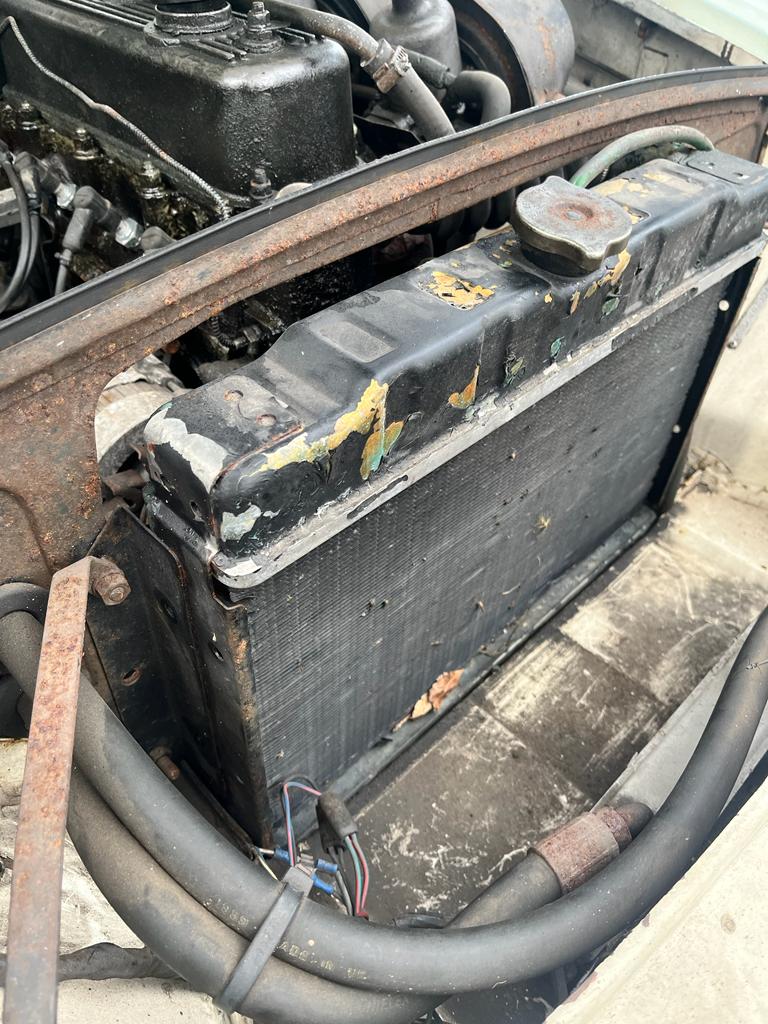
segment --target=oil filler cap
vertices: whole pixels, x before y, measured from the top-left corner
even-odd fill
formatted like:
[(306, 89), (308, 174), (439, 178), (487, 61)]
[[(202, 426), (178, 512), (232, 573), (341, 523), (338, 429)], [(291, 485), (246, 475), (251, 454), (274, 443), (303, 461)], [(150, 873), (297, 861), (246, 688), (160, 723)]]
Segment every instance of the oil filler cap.
[(574, 185), (557, 176), (551, 176), (542, 183), (525, 190), (518, 196), (512, 222), (518, 234), (523, 252), (536, 264), (557, 273), (574, 276), (599, 269), (607, 257), (622, 250), (628, 241), (633, 224), (627, 212), (612, 199)]

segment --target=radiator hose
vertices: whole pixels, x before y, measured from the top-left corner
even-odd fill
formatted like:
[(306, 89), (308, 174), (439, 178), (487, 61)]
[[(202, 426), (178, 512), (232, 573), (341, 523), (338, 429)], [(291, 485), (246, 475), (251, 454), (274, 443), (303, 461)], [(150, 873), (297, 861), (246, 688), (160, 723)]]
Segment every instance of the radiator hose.
[[(603, 871), (570, 894), (550, 902), (546, 893), (516, 921), (514, 900), (500, 907), (507, 919), (498, 923), (436, 931), (400, 930), (342, 916), (315, 903), (305, 902), (286, 935), (286, 941), (245, 1000), (243, 1012), (269, 1024), (379, 1024), (406, 1024), (419, 1009), (453, 993), (486, 989), (544, 974), (607, 941), (645, 913), (685, 871), (698, 854), (735, 783), (768, 700), (768, 610), (759, 617), (736, 660), (693, 756), (663, 807), (637, 839)], [(146, 944), (197, 987), (216, 995), (275, 898), (277, 889), (262, 872), (208, 825), (159, 771), (90, 686), (82, 686), (80, 695), (70, 828), (77, 847), (104, 893)], [(42, 628), (29, 614), (15, 613), (0, 620), (0, 659), (26, 690), (33, 686)]]
[(311, 33), (333, 39), (361, 59), (361, 67), (376, 79), (382, 64), (389, 61), (393, 67), (392, 80), (388, 92), (404, 111), (411, 115), (417, 128), (427, 141), (454, 134), (452, 123), (436, 98), (411, 65), (406, 56), (403, 67), (393, 58), (394, 50), (385, 40), (378, 41), (367, 32), (352, 22), (335, 15), (277, 0), (264, 0), (270, 15)]

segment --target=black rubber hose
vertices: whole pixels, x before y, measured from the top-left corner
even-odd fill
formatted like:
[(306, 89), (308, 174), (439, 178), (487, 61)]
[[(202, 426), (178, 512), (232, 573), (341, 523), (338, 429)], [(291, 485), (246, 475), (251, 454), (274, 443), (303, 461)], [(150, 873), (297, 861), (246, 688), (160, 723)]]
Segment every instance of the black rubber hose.
[(13, 274), (8, 284), (0, 294), (0, 313), (4, 312), (14, 300), (26, 282), (30, 262), (34, 257), (32, 217), (30, 213), (27, 194), (19, 176), (16, 172), (7, 153), (0, 160), (0, 164), (13, 190), (17, 203), (20, 221), (20, 246)]
[[(399, 931), (344, 917), (308, 902), (286, 935), (288, 946), (297, 948), (296, 967), (365, 990), (429, 995), (487, 989), (543, 974), (603, 943), (644, 913), (665, 893), (695, 858), (735, 782), (768, 699), (768, 612), (761, 614), (733, 666), (706, 729), (688, 765), (659, 814), (621, 856), (581, 888), (520, 920), (465, 930)], [(125, 732), (96, 693), (83, 688), (81, 708), (97, 704), (103, 709), (95, 720), (99, 732), (89, 745), (108, 773), (93, 779), (122, 819), (164, 866), (195, 885), (213, 909), (223, 900), (222, 891), (240, 892), (233, 905), (253, 929), (274, 900), (274, 886), (203, 823)], [(89, 748), (78, 717), (78, 754)], [(14, 652), (3, 650), (4, 662)], [(131, 755), (132, 745), (141, 757)]]
[(423, 80), (431, 87), (438, 90), (444, 90), (456, 77), (446, 65), (432, 57), (417, 51), (406, 48), (406, 52), (413, 68), (419, 76)]
[[(506, 83), (498, 76), (484, 71), (474, 70), (466, 70), (459, 73), (449, 85), (445, 97), (445, 103), (458, 102), (479, 106), (479, 123), (485, 123), (509, 115), (512, 109), (512, 98)], [(484, 226), (497, 227), (509, 222), (514, 205), (514, 192), (508, 190), (498, 196), (486, 200), (467, 211), (468, 229), (473, 232)]]
[[(380, 43), (367, 32), (352, 22), (334, 15), (277, 0), (265, 0), (265, 4), (271, 15), (311, 33), (333, 39), (360, 58), (363, 69), (378, 57)], [(412, 117), (418, 130), (428, 141), (455, 133), (452, 124), (435, 97), (410, 64), (405, 74), (398, 79), (387, 95)]]
[[(180, 887), (127, 831), (79, 771), (73, 772), (68, 827), (74, 843), (92, 877), (119, 915), (168, 965), (195, 988), (215, 997), (222, 991), (249, 943), (219, 920)], [(359, 1024), (370, 1021), (380, 1024), (408, 1024), (414, 999), (364, 993), (300, 972), (272, 957), (240, 1008), (241, 1012), (263, 1024)]]
[[(247, 946), (247, 941), (205, 909), (166, 873), (124, 827), (77, 768), (73, 773), (68, 828), (73, 841), (91, 876), (120, 916), (170, 968), (199, 990), (216, 996), (223, 988)], [(272, 958), (239, 1010), (266, 1024), (406, 1024), (435, 1007), (436, 997), (414, 997), (363, 992), (304, 973)], [(490, 911), (518, 917), (559, 896), (560, 888), (552, 871), (536, 854), (530, 854), (482, 896), (496, 890), (494, 901), (475, 900), (454, 924), (464, 927), (486, 922)], [(180, 936), (194, 936), (194, 942), (180, 941)]]
[(446, 94), (446, 102), (457, 101), (478, 106), (480, 110), (480, 123), (485, 123), (509, 115), (512, 109), (512, 101), (509, 89), (501, 78), (488, 72), (476, 70), (464, 70), (457, 75), (449, 85)]

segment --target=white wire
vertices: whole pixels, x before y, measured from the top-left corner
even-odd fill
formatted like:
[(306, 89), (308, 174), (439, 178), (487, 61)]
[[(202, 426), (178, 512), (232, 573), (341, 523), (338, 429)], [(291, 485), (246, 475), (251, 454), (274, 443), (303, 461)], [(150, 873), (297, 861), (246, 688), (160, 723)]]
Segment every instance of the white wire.
[(75, 85), (48, 69), (31, 50), (14, 17), (9, 16), (0, 23), (0, 34), (10, 27), (20, 46), (32, 64), (43, 74), (76, 97), (90, 109), (104, 114), (127, 129), (145, 146), (161, 160), (191, 181), (213, 200), (223, 221), (232, 215), (229, 205), (219, 192), (199, 175), (168, 154), (135, 124), (108, 105), (95, 101)]

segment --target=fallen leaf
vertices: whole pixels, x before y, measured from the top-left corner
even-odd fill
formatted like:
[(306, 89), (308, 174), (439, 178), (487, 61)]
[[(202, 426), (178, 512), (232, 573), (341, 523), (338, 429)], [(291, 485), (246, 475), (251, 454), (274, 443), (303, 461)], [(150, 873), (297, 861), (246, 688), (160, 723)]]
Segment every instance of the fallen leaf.
[(416, 703), (408, 716), (410, 720), (415, 720), (428, 714), (433, 710), (433, 706), (429, 698), (429, 693), (422, 695)]
[(431, 705), (438, 712), (442, 704), (450, 692), (454, 690), (458, 685), (464, 669), (458, 669), (451, 671), (442, 673), (437, 679), (426, 695)]
[(408, 715), (393, 726), (392, 731), (394, 732), (401, 728), (406, 722), (418, 719), (432, 712), (438, 712), (447, 696), (457, 687), (463, 673), (463, 669), (452, 670), (441, 674), (426, 693), (422, 695), (412, 708)]

